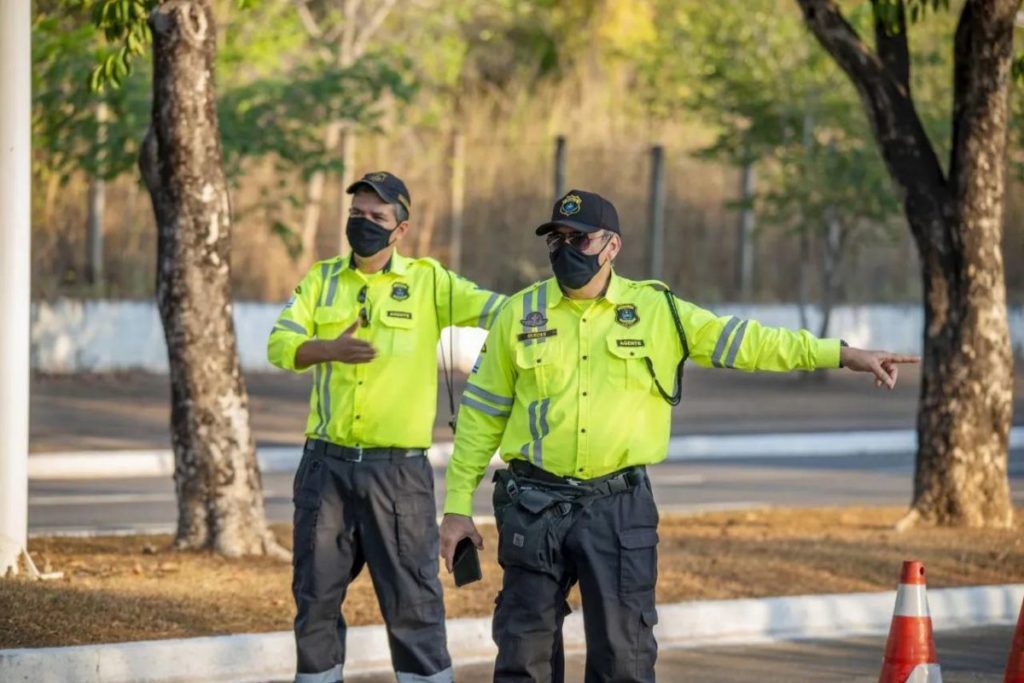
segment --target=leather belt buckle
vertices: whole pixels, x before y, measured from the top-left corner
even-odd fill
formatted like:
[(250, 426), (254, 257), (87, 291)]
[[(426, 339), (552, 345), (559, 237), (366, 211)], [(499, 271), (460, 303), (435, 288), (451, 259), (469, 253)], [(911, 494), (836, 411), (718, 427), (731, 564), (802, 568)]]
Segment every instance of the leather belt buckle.
[(363, 461), (363, 457), (364, 453), (363, 451), (363, 447), (359, 446), (351, 449), (357, 453), (357, 457), (349, 461), (359, 463)]

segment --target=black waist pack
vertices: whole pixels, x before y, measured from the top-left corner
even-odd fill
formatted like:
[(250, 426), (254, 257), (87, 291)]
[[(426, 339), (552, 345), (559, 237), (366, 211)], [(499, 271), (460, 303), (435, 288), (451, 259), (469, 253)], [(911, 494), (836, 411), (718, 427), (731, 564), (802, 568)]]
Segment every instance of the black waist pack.
[(571, 508), (571, 500), (557, 493), (531, 485), (521, 485), (508, 470), (498, 470), (494, 476), (495, 488), (493, 498), (496, 520), (499, 532), (498, 559), (502, 567), (517, 566), (534, 571), (555, 575), (554, 569), (564, 525)]

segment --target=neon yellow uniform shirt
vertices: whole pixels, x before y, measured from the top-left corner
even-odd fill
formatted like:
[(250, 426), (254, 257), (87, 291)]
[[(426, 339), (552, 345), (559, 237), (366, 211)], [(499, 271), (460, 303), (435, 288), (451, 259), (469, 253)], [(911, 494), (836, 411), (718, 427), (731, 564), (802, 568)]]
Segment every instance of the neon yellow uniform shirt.
[(395, 253), (385, 271), (370, 276), (358, 271), (350, 257), (338, 257), (315, 264), (297, 288), (268, 337), (268, 360), (279, 368), (296, 372), (295, 355), (300, 346), (311, 339), (337, 339), (365, 310), (369, 325), (358, 328), (354, 336), (372, 343), (377, 353), (376, 359), (364, 364), (322, 363), (312, 366), (313, 384), (305, 436), (351, 447), (386, 447), (417, 448), (430, 446), (436, 409), (437, 383), (437, 344), (441, 329), (449, 325), (489, 327), (507, 297), (485, 290), (450, 272), (433, 259), (409, 259)]
[[(662, 284), (631, 281), (613, 273), (605, 297), (582, 304), (564, 297), (555, 279), (543, 281), (513, 296), (498, 315), (463, 396), (453, 456), (448, 468), (445, 512), (470, 515), (472, 495), (496, 449), (504, 460), (523, 459), (556, 475), (585, 479), (596, 478), (629, 466), (657, 463), (666, 457), (671, 425), (671, 407), (656, 388), (649, 366), (667, 393), (671, 393), (682, 346)], [(676, 297), (675, 301), (691, 358), (701, 366), (756, 370), (780, 371), (839, 367), (840, 341), (819, 339), (807, 332), (765, 327), (755, 321), (719, 316)]]

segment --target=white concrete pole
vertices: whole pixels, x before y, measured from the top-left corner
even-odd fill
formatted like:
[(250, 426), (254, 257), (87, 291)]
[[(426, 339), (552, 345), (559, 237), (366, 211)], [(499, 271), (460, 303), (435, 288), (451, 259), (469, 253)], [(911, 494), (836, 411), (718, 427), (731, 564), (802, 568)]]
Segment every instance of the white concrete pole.
[(31, 3), (26, 0), (0, 0), (0, 154), (0, 578), (10, 570), (18, 571), (18, 558), (27, 542), (27, 473), (30, 347), (29, 338), (30, 314), (30, 153)]

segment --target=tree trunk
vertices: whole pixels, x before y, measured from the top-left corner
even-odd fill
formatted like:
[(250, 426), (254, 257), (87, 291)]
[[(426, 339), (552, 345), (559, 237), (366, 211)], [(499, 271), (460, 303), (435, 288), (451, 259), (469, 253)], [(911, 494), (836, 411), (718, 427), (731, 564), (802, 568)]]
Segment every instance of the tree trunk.
[(906, 27), (901, 2), (898, 32), (875, 20), (876, 53), (871, 52), (831, 0), (798, 0), (808, 27), (856, 86), (888, 169), (903, 196), (905, 212), (921, 257), (925, 311), (924, 353), (918, 423), (918, 447), (912, 507), (897, 528), (906, 528), (920, 521), (951, 525), (1008, 528), (1013, 520), (1007, 472), (1009, 431), (1011, 422), (1013, 369), (1006, 310), (1001, 241), (1005, 180), (1008, 100), (1014, 21), (1022, 0), (968, 0), (962, 10), (954, 41), (952, 155), (946, 176), (916, 112), (912, 96)]
[[(87, 281), (92, 285), (103, 285), (104, 275), (103, 232), (105, 216), (106, 182), (100, 175), (89, 177), (88, 191), (87, 224), (87, 240), (86, 269)], [(96, 105), (96, 114), (98, 130), (98, 141), (101, 145), (105, 142), (106, 132), (107, 106), (103, 101)], [(102, 155), (106, 157), (105, 150)]]
[(87, 280), (90, 285), (102, 285), (104, 278), (103, 243), (103, 227), (105, 216), (106, 182), (101, 178), (93, 176), (89, 178), (87, 196), (86, 247), (86, 272)]
[(357, 138), (355, 132), (350, 124), (346, 124), (343, 128), (341, 134), (340, 151), (342, 162), (342, 169), (340, 178), (338, 208), (338, 235), (337, 246), (338, 254), (345, 254), (349, 251), (346, 229), (351, 198), (346, 191), (355, 179), (355, 151)]
[(912, 508), (903, 525), (918, 520), (972, 526), (1012, 527), (1013, 511), (1008, 482), (1008, 443), (1012, 416), (1013, 360), (1007, 319), (1004, 270), (1001, 250), (1005, 185), (1009, 82), (1013, 37), (1013, 20), (1021, 1), (967, 2), (954, 39), (954, 127), (949, 194), (943, 231), (924, 225), (917, 232), (932, 237), (921, 245), (925, 306), (924, 359), (918, 427), (919, 446)]
[[(306, 199), (303, 215), (303, 220), (301, 237), (302, 253), (300, 260), (301, 271), (305, 272), (316, 259), (316, 242), (326, 178), (326, 172), (319, 170), (312, 174), (307, 182)], [(332, 150), (337, 147), (341, 132), (341, 122), (333, 122), (327, 125), (324, 135), (324, 149)]]
[(216, 51), (216, 32), (209, 0), (171, 0), (160, 4), (148, 18), (153, 35), (153, 116), (140, 155), (140, 168), (151, 197), (158, 230), (157, 301), (168, 349), (172, 394), (171, 425), (179, 515), (175, 546), (184, 549), (209, 549), (228, 556), (255, 554), (287, 555), (276, 543), (265, 522), (261, 482), (249, 420), (248, 399), (239, 364), (230, 297), (230, 215), (215, 105), (213, 65)]
[(821, 318), (818, 335), (821, 339), (827, 337), (832, 313), (839, 296), (839, 292), (841, 285), (841, 260), (843, 249), (845, 231), (834, 207), (829, 205), (825, 212), (825, 236), (822, 252), (822, 269)]

